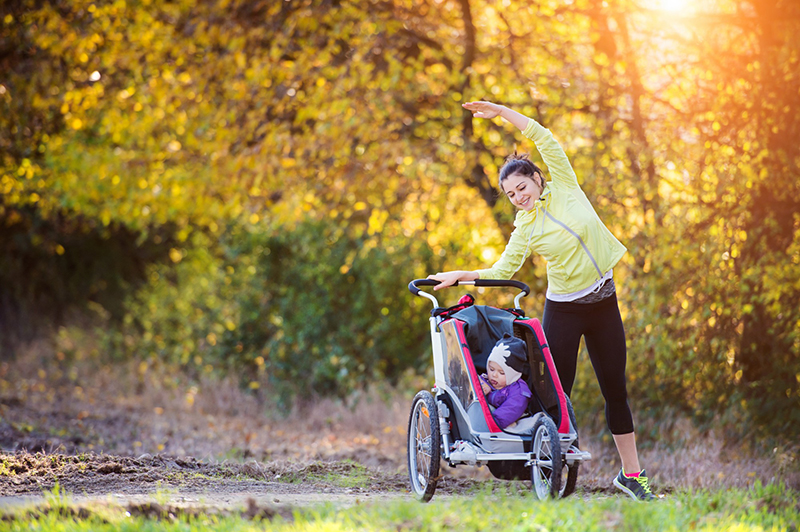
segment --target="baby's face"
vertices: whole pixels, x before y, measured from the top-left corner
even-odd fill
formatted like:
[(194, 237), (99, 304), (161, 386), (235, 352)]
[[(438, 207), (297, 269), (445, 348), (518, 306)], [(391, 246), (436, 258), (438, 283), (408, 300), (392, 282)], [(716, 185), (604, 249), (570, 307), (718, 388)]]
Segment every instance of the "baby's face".
[(487, 366), (487, 373), (488, 379), (492, 386), (496, 389), (500, 389), (505, 387), (507, 382), (505, 373), (501, 366), (494, 362), (490, 361)]

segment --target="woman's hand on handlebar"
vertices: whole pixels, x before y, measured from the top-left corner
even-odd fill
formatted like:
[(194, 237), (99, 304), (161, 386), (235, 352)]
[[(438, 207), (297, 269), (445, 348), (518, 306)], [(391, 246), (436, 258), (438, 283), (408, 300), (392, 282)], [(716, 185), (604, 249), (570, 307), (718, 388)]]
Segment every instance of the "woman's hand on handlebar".
[(458, 281), (471, 281), (479, 279), (478, 273), (471, 271), (451, 271), (449, 272), (441, 272), (433, 275), (429, 275), (428, 278), (433, 280), (440, 281), (439, 285), (434, 286), (434, 290), (438, 290), (444, 288), (454, 285)]

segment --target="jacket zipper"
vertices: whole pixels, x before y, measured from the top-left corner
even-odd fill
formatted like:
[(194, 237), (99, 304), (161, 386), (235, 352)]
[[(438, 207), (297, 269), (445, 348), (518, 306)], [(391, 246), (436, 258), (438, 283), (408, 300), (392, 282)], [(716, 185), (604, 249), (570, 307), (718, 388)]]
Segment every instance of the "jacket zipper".
[(563, 228), (577, 239), (590, 259), (596, 270), (600, 278), (602, 278), (603, 274), (598, 266), (597, 262), (580, 236), (570, 228), (564, 223), (557, 219), (553, 217), (551, 213), (544, 211), (545, 216)]

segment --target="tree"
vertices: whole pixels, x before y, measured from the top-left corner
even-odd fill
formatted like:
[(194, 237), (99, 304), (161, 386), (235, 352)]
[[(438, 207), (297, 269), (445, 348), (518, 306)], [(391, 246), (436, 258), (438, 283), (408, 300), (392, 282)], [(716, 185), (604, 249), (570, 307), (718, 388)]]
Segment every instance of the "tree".
[[(159, 353), (185, 364), (227, 359), (250, 368), (254, 379), (280, 361), (269, 354), (317, 349), (320, 383), (334, 374), (330, 356), (352, 360), (348, 372), (373, 355), (359, 349), (368, 335), (388, 333), (367, 319), (375, 301), (385, 302), (395, 286), (382, 276), (388, 270), (402, 280), (446, 268), (476, 268), (497, 258), (514, 213), (497, 195), (494, 180), (507, 153), (534, 149), (505, 123), (475, 120), (460, 107), (463, 101), (485, 98), (512, 106), (544, 123), (566, 149), (582, 185), (605, 222), (630, 250), (616, 271), (629, 338), (631, 388), (641, 404), (663, 411), (665, 405), (705, 420), (744, 401), (756, 411), (781, 412), (798, 397), (800, 251), (797, 180), (798, 8), (788, 1), (715, 2), (668, 13), (643, 0), (499, 2), (482, 0), (252, 1), (28, 2), (2, 6), (0, 105), (2, 221), (9, 228), (25, 212), (24, 237), (40, 272), (62, 271), (53, 254), (84, 249), (69, 240), (78, 227), (93, 228), (83, 236), (99, 248), (112, 239), (141, 261), (138, 275), (123, 278), (123, 288), (147, 281), (139, 292), (127, 288), (116, 339), (126, 353)], [(352, 317), (360, 332), (354, 336), (332, 324), (326, 353), (306, 333), (291, 340), (252, 316), (263, 314), (302, 330), (313, 309), (292, 309), (285, 297), (317, 274), (331, 283), (357, 269), (364, 291), (347, 303), (365, 314)], [(273, 290), (267, 277), (286, 273), (262, 253), (273, 245), (293, 251), (284, 258), (303, 275), (281, 277), (285, 292)], [(182, 322), (168, 302), (183, 298), (190, 301), (213, 300), (202, 320)], [(398, 363), (378, 367), (385, 376), (427, 359), (423, 349), (408, 357), (409, 346), (386, 345)], [(545, 287), (543, 263), (535, 259), (516, 274), (541, 295)], [(11, 272), (24, 269), (8, 240), (0, 240)], [(333, 286), (317, 295), (320, 302), (346, 298)], [(304, 263), (321, 253), (330, 259), (316, 270)], [(534, 315), (542, 295), (528, 306)], [(80, 286), (64, 276), (64, 286)]]

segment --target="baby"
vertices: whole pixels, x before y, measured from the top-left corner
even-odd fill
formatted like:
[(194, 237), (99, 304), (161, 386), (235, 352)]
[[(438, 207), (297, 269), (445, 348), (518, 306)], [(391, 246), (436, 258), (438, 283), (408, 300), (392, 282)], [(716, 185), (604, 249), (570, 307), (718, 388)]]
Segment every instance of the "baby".
[(497, 342), (488, 358), (487, 365), (488, 376), (484, 374), (480, 376), (482, 389), (489, 404), (496, 408), (492, 414), (500, 429), (512, 428), (516, 422), (525, 412), (532, 394), (527, 384), (521, 377), (524, 369), (527, 365), (527, 351), (525, 341), (507, 334)]

